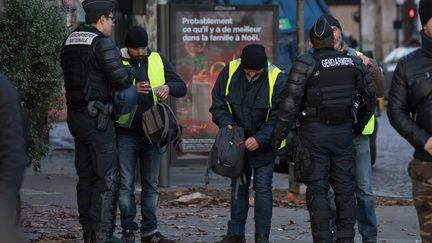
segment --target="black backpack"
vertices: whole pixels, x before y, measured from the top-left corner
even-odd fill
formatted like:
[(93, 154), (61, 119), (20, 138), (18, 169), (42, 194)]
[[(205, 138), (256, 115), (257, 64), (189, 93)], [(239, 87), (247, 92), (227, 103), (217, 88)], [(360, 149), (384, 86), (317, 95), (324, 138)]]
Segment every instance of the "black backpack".
[(224, 127), (219, 130), (216, 136), (215, 142), (212, 147), (208, 159), (208, 165), (214, 173), (231, 178), (237, 178), (242, 175), (244, 166), (245, 146), (245, 139), (244, 132), (243, 128), (237, 126), (233, 126), (233, 128)]
[(160, 152), (162, 153), (166, 151), (168, 146), (172, 141), (174, 147), (177, 149), (181, 141), (182, 128), (170, 106), (162, 102), (158, 102), (158, 103), (143, 113), (142, 118), (142, 122), (143, 128), (145, 135), (150, 143), (157, 146)]

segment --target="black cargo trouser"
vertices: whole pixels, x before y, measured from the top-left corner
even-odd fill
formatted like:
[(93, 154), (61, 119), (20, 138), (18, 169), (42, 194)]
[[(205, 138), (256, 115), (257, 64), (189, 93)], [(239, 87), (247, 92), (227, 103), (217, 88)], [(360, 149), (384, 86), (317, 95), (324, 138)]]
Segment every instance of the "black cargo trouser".
[(420, 233), (421, 239), (423, 243), (432, 243), (432, 225), (430, 224), (430, 220), (432, 216), (432, 204), (431, 206), (432, 198), (432, 162), (428, 161), (422, 161), (414, 158), (408, 165), (408, 172), (412, 182), (412, 191), (414, 203), (417, 212), (420, 229)]
[(118, 184), (119, 180), (118, 167), (118, 157), (114, 127), (112, 121), (109, 122), (105, 130), (97, 130), (97, 117), (90, 117), (85, 108), (80, 111), (69, 110), (67, 120), (69, 128), (75, 140), (75, 166), (79, 178), (77, 186), (77, 197), (79, 216), (79, 221), (83, 228), (84, 232), (84, 237), (88, 238), (93, 231), (97, 241), (104, 241), (112, 237), (112, 233), (114, 229), (116, 208), (116, 200), (118, 193)]
[(300, 138), (306, 148), (308, 149), (313, 166), (312, 170), (308, 176), (303, 177), (305, 185), (307, 186), (306, 195), (307, 207), (310, 215), (311, 225), (314, 242), (331, 242), (334, 236), (330, 226), (330, 220), (335, 212), (332, 211), (328, 193), (331, 185), (335, 193), (337, 236), (338, 240), (345, 240), (349, 241), (354, 238), (355, 210), (355, 179), (354, 175), (355, 157), (355, 150), (353, 140), (352, 126), (349, 122), (337, 125), (326, 125), (319, 122), (306, 122), (301, 125), (300, 130)]

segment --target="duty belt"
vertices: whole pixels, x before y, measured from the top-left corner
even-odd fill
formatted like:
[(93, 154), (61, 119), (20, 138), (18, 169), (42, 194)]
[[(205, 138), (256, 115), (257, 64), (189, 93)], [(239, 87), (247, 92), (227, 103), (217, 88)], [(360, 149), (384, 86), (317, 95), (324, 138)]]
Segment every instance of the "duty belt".
[(300, 115), (302, 117), (315, 118), (319, 118), (319, 109), (318, 109), (315, 107), (305, 107), (301, 110)]
[(353, 119), (349, 111), (348, 107), (304, 107), (299, 114), (301, 121), (318, 121), (328, 125), (333, 125), (338, 124), (349, 121)]

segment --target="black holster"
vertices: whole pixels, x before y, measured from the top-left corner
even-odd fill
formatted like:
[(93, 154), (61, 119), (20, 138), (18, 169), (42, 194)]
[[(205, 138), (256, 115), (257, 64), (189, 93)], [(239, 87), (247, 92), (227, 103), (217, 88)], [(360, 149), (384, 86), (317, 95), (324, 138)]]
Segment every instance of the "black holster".
[(90, 101), (87, 108), (90, 116), (98, 116), (97, 123), (97, 129), (101, 131), (104, 131), (107, 127), (108, 124), (111, 119), (112, 108), (112, 104), (108, 103), (109, 104), (105, 104), (100, 101), (94, 100), (95, 101)]

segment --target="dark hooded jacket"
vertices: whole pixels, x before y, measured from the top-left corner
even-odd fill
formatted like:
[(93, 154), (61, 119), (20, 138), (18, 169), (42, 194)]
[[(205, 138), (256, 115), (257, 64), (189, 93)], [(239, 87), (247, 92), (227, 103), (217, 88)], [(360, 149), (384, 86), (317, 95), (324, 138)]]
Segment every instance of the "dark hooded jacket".
[[(218, 77), (212, 92), (212, 104), (210, 110), (214, 122), (221, 128), (231, 124), (235, 124), (243, 128), (245, 133), (245, 138), (254, 137), (257, 141), (260, 147), (256, 150), (251, 152), (246, 151), (246, 158), (249, 164), (253, 167), (260, 167), (274, 161), (276, 154), (271, 145), (271, 139), (273, 127), (277, 116), (281, 94), (287, 78), (285, 74), (281, 72), (278, 76), (275, 84), (272, 99), (272, 107), (270, 110), (269, 102), (268, 67), (265, 67), (263, 72), (257, 80), (253, 81), (248, 81), (241, 65), (234, 73), (230, 84), (228, 97), (224, 96), (228, 78), (228, 65), (221, 72)], [(232, 108), (232, 113), (228, 110), (227, 100)], [(266, 120), (268, 110), (270, 119)]]

